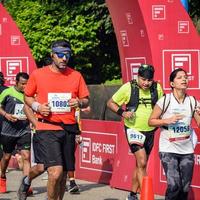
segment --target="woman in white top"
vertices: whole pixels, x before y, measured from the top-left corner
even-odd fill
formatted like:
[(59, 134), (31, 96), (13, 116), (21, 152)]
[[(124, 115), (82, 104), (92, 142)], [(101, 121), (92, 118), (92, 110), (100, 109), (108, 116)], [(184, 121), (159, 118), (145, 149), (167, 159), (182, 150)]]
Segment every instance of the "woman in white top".
[(196, 103), (195, 97), (186, 95), (186, 90), (188, 86), (188, 79), (187, 72), (179, 67), (173, 71), (170, 75), (170, 85), (172, 89), (171, 95), (170, 93), (161, 98), (156, 104), (149, 119), (149, 125), (161, 128), (159, 143), (159, 153), (162, 164), (166, 175), (167, 183), (167, 188), (165, 196), (165, 200), (187, 200), (188, 193), (190, 185), (192, 179), (194, 162), (194, 149), (191, 137), (192, 130), (191, 125), (191, 121), (193, 116), (199, 128), (200, 126), (200, 117), (196, 111), (195, 113)]

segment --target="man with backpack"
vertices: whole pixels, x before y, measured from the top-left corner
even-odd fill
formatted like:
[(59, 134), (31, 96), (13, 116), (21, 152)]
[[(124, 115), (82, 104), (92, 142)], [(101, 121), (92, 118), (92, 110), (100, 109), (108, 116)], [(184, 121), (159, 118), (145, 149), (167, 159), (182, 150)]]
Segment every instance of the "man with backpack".
[[(163, 97), (163, 91), (161, 85), (153, 80), (154, 76), (154, 67), (150, 65), (142, 64), (138, 70), (138, 80), (133, 80), (122, 85), (119, 89), (112, 97), (108, 102), (107, 105), (111, 110), (119, 115), (124, 118), (124, 121), (126, 136), (131, 151), (134, 155), (136, 160), (136, 166), (134, 169), (132, 180), (132, 189), (130, 193), (127, 198), (127, 200), (137, 200), (137, 191), (140, 187), (141, 190), (143, 176), (146, 176), (147, 174), (146, 170), (148, 158), (152, 149), (154, 141), (154, 137), (155, 127), (150, 127), (148, 124), (148, 120), (154, 106), (159, 98)], [(125, 106), (126, 108), (122, 107)]]

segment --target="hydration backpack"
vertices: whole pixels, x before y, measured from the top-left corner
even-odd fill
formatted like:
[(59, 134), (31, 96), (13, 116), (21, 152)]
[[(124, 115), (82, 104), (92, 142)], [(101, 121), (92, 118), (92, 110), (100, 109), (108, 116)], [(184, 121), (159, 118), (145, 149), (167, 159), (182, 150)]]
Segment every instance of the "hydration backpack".
[(139, 93), (139, 87), (136, 80), (134, 78), (131, 82), (130, 80), (131, 88), (131, 94), (130, 99), (127, 105), (126, 106), (127, 110), (133, 110), (135, 112), (137, 110), (138, 106), (141, 102), (146, 105), (147, 104), (150, 102), (151, 102), (152, 109), (154, 107), (158, 99), (157, 82), (153, 81), (153, 82), (150, 88), (148, 89), (150, 89), (151, 99), (141, 98), (140, 100)]

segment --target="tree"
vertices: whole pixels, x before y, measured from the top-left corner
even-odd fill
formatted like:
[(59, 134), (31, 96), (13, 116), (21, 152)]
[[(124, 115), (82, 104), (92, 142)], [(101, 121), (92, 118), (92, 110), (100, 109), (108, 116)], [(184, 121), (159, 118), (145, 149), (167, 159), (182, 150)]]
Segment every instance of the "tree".
[(110, 80), (121, 77), (119, 63), (119, 58), (117, 44), (110, 17), (104, 1), (86, 0), (88, 1), (75, 0), (71, 1), (62, 0), (58, 1), (48, 0), (14, 0), (10, 1), (8, 0), (5, 4), (6, 8), (15, 20), (28, 43), (32, 51), (32, 53), (38, 65), (40, 66), (49, 61), (49, 57), (50, 45), (53, 40), (67, 38), (72, 44), (74, 57), (72, 65), (75, 65), (77, 69), (83, 73), (88, 83), (98, 84), (103, 83), (107, 80)]
[(200, 1), (198, 0), (190, 0), (189, 3), (190, 11), (189, 9), (189, 14), (193, 20), (194, 24), (195, 25), (197, 30), (199, 33), (200, 35)]

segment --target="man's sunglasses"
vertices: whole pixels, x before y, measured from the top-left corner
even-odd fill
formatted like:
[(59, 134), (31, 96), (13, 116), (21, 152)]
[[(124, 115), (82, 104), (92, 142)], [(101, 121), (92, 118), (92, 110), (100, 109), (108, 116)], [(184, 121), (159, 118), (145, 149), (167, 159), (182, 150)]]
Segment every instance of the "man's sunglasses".
[(65, 53), (61, 53), (55, 52), (55, 54), (56, 54), (58, 58), (63, 58), (65, 56), (66, 59), (68, 59), (72, 56), (71, 55), (69, 52)]

